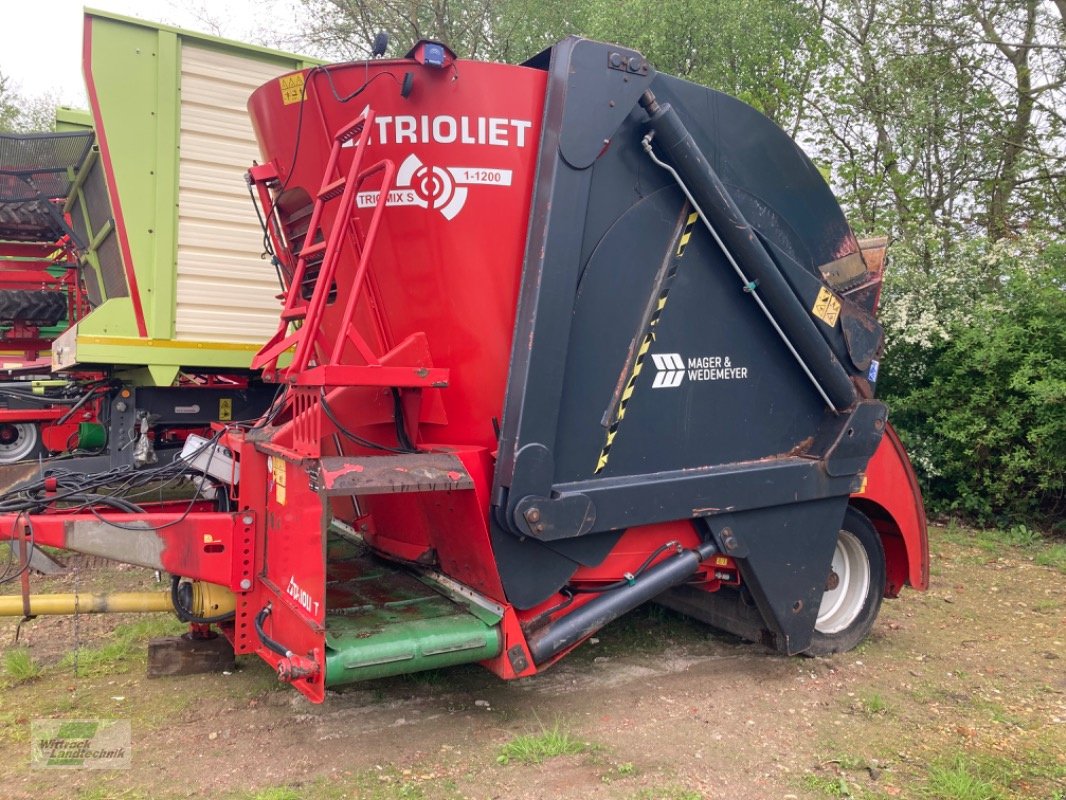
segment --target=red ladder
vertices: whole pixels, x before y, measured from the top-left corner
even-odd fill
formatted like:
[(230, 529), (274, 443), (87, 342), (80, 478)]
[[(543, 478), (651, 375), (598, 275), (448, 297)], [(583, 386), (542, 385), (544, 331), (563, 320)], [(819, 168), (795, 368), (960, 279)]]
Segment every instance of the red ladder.
[[(320, 367), (339, 367), (346, 342), (351, 342), (368, 366), (379, 365), (379, 359), (352, 324), (389, 191), (393, 184), (396, 168), (391, 160), (383, 159), (365, 169), (361, 168), (375, 113), (367, 108), (355, 119), (336, 132), (322, 182), (316, 194), (309, 224), (286, 295), (277, 331), (252, 360), (252, 369), (264, 369), (265, 378), (277, 377), (292, 383), (307, 372), (312, 360)], [(350, 242), (359, 259), (341, 320), (339, 336), (331, 343), (321, 327), (323, 315), (336, 274), (345, 240)], [(378, 195), (362, 246), (352, 234), (351, 221), (359, 187), (368, 179), (380, 173), (382, 177)], [(310, 261), (321, 254), (322, 259), (310, 299), (304, 300), (302, 289)], [(342, 149), (356, 137), (355, 152), (346, 175), (339, 176), (338, 163)], [(328, 237), (319, 241), (327, 206), (339, 196)], [(294, 346), (295, 350), (291, 363), (279, 372), (277, 360)], [(336, 375), (337, 369), (317, 371)]]

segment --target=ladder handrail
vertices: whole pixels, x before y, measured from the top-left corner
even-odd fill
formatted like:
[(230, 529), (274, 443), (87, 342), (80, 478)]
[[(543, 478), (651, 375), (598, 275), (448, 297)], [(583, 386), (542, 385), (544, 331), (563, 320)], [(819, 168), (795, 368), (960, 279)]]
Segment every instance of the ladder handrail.
[[(354, 182), (353, 190), (357, 189), (365, 180), (379, 172), (383, 173), (377, 199), (360, 252), (360, 257), (352, 283), (350, 292), (341, 321), (341, 334), (335, 341), (328, 363), (339, 364), (344, 344), (347, 339), (358, 300), (361, 294), (369, 264), (369, 257), (375, 243), (383, 212), (387, 204), (388, 193), (391, 189), (397, 168), (392, 160), (383, 159), (359, 173)], [(379, 358), (375, 357), (367, 364), (379, 364)]]
[[(333, 221), (304, 321), (302, 328), (317, 330), (321, 324), (321, 320), (339, 260), (341, 239), (346, 235), (346, 224), (356, 197), (355, 179), (358, 174), (372, 127), (374, 113), (368, 106), (358, 117), (335, 134), (329, 161), (320, 186), (316, 192), (315, 203), (316, 212), (324, 208), (327, 201), (321, 196), (324, 189), (333, 182), (332, 176), (335, 171), (341, 148), (358, 128), (359, 134), (351, 164), (345, 177), (346, 181)], [(291, 364), (286, 371), (287, 375), (305, 371), (314, 351), (315, 337), (304, 335), (299, 341)], [(308, 238), (319, 231), (309, 226)], [(321, 225), (321, 218), (313, 221)]]
[[(346, 344), (351, 343), (368, 366), (379, 366), (382, 358), (352, 325), (360, 299), (364, 296), (371, 254), (377, 238), (397, 169), (392, 159), (382, 159), (367, 167), (363, 166), (375, 115), (369, 106), (334, 133), (330, 152), (299, 252), (294, 254), (288, 246), (285, 252), (296, 262), (286, 292), (277, 332), (257, 353), (252, 366), (276, 374), (279, 357), (289, 349), (295, 347), (292, 362), (281, 372), (290, 383), (306, 371), (313, 360), (319, 366), (339, 366)], [(337, 334), (331, 343), (327, 341), (321, 327), (346, 242), (351, 245), (357, 259)], [(354, 211), (361, 186), (379, 174), (381, 179), (365, 235), (361, 239), (355, 225)], [(304, 299), (303, 288), (311, 258), (320, 254), (318, 270), (310, 297)], [(344, 175), (339, 175), (341, 149), (355, 145), (351, 162)], [(327, 219), (333, 219), (328, 238), (318, 242)], [(261, 205), (269, 199), (264, 188), (259, 186)], [(339, 196), (334, 210), (327, 211), (326, 206)]]

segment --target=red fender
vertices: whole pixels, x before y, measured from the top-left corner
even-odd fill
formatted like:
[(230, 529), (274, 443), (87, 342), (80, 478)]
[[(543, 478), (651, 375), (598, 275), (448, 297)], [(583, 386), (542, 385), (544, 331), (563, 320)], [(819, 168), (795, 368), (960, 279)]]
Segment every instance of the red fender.
[(869, 518), (881, 536), (887, 562), (886, 597), (896, 597), (904, 584), (921, 591), (927, 589), (929, 578), (929, 558), (926, 516), (923, 502), (915, 473), (901, 441), (890, 424), (877, 450), (869, 463), (862, 488), (852, 495), (851, 503)]

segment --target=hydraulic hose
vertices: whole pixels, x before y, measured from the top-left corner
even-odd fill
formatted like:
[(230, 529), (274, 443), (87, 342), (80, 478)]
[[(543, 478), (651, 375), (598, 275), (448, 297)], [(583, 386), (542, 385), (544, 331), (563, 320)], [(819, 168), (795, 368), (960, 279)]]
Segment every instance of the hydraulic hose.
[(290, 651), (282, 645), (268, 636), (264, 630), (263, 624), (272, 611), (272, 606), (269, 602), (256, 616), (254, 620), (254, 626), (257, 634), (263, 645), (276, 654), (284, 658), (291, 656), (291, 651)]

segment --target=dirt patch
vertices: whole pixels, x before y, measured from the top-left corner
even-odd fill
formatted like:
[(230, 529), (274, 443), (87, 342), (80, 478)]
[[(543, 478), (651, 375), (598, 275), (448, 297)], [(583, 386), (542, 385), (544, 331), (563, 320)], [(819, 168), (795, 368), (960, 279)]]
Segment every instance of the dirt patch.
[[(988, 552), (933, 532), (934, 588), (886, 602), (871, 639), (851, 653), (827, 659), (783, 658), (651, 606), (601, 631), (597, 639), (542, 675), (509, 684), (474, 666), (352, 686), (314, 707), (289, 688), (277, 686), (270, 671), (256, 659), (243, 659), (238, 673), (149, 681), (143, 678), (143, 658), (127, 657), (111, 670), (77, 677), (56, 658), (72, 645), (69, 620), (40, 620), (23, 627), (22, 638), (47, 663), (41, 678), (2, 689), (0, 759), (5, 798), (77, 797), (388, 798), (734, 798), (913, 797), (1066, 798), (1066, 583), (1060, 570), (1038, 565), (1025, 550)], [(101, 774), (28, 768), (27, 721), (47, 717), (97, 716), (132, 720), (134, 753), (132, 769)], [(584, 744), (583, 752), (528, 763), (499, 759), (502, 747), (517, 736), (561, 729)], [(124, 587), (153, 579), (141, 570), (111, 575), (96, 570), (94, 579)], [(83, 636), (105, 643), (117, 619), (100, 617)], [(989, 789), (976, 795), (951, 794), (955, 778)], [(0, 628), (7, 649), (13, 627)]]

